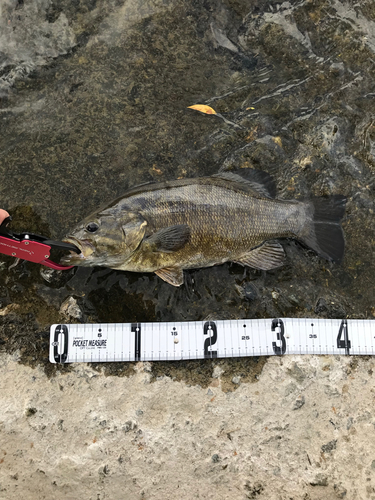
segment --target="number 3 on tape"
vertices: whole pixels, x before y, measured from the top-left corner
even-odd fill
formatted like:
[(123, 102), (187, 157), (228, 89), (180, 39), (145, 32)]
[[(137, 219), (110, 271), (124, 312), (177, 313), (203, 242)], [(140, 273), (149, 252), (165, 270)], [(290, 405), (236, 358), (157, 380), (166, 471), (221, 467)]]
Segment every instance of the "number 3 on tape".
[(275, 341), (273, 342), (272, 343), (273, 350), (276, 355), (281, 355), (285, 354), (286, 350), (286, 340), (284, 336), (284, 324), (282, 320), (280, 319), (274, 319), (272, 322), (271, 328), (272, 332), (276, 332), (278, 341), (281, 341), (281, 346), (278, 346)]

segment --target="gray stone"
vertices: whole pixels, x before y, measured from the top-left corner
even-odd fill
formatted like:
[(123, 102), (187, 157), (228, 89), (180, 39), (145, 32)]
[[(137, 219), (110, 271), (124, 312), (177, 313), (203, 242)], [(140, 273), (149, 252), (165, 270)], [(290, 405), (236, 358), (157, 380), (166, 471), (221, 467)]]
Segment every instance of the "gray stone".
[(295, 383), (291, 382), (293, 383), (288, 384), (288, 385), (285, 389), (285, 393), (284, 393), (286, 397), (291, 394), (297, 391), (298, 389)]
[(319, 298), (316, 304), (314, 312), (319, 315), (319, 314), (327, 312), (328, 308), (326, 300), (323, 298)]
[(98, 475), (107, 476), (109, 473), (109, 469), (108, 465), (104, 465), (100, 467), (98, 473), (100, 474)]
[(29, 407), (31, 408), (27, 408), (25, 412), (26, 417), (29, 417), (35, 415), (37, 413), (37, 409), (33, 407)]
[(328, 478), (326, 475), (319, 473), (317, 473), (313, 481), (312, 481), (309, 483), (313, 486), (328, 486)]
[(333, 387), (329, 385), (326, 385), (324, 391), (327, 396), (332, 397), (341, 397), (341, 394), (336, 387)]
[(220, 377), (224, 372), (225, 371), (221, 366), (217, 365), (214, 368), (212, 375), (213, 378), (220, 378)]
[(347, 421), (347, 425), (346, 427), (348, 431), (352, 426), (353, 424), (353, 418), (351, 417), (349, 417)]
[(122, 430), (126, 433), (137, 428), (137, 426), (136, 422), (130, 420), (126, 422), (125, 423), (122, 428)]
[(325, 445), (322, 445), (321, 449), (323, 453), (329, 453), (336, 449), (337, 441), (338, 440), (333, 440), (329, 442)]
[(243, 294), (245, 298), (251, 301), (252, 301), (257, 299), (259, 294), (257, 289), (254, 284), (250, 283), (248, 283), (244, 286), (243, 290)]
[(305, 379), (306, 378), (306, 374), (304, 370), (296, 363), (293, 363), (292, 367), (287, 369), (289, 370), (288, 371), (289, 375), (293, 377), (298, 383), (302, 383)]
[(342, 499), (343, 497), (344, 499), (347, 494), (347, 490), (340, 484), (334, 484), (334, 490), (337, 498)]
[(297, 410), (301, 408), (305, 403), (305, 397), (302, 395), (301, 394), (296, 400), (293, 407), (293, 410)]

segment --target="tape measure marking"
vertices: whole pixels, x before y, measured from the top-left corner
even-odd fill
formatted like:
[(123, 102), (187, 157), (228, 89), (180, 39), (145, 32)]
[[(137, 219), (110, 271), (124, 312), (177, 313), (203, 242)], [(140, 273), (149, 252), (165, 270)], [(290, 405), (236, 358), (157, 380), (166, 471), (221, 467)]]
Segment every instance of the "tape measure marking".
[(192, 359), (207, 359), (231, 357), (295, 354), (329, 354), (333, 355), (374, 354), (375, 321), (363, 320), (276, 318), (269, 319), (181, 322), (98, 324), (73, 325), (66, 324), (52, 325), (50, 332), (50, 354), (49, 358), (52, 363), (133, 361), (148, 361)]

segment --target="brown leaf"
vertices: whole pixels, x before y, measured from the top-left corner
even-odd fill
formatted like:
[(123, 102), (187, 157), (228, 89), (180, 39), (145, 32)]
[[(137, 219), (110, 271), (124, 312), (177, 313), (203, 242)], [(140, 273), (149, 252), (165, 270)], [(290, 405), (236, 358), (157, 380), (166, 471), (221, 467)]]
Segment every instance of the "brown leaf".
[(212, 108), (210, 106), (197, 104), (198, 105), (193, 105), (188, 107), (188, 108), (196, 110), (206, 114), (216, 114), (216, 111)]

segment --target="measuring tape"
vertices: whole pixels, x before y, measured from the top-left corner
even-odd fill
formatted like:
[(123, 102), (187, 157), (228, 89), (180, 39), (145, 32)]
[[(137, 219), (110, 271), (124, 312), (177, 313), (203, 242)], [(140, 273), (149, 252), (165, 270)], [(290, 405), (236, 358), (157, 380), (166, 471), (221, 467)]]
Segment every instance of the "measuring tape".
[(207, 321), (100, 324), (55, 324), (50, 327), (50, 353), (49, 358), (52, 363), (142, 361), (164, 361), (295, 354), (348, 355), (375, 355), (375, 320), (362, 320), (277, 318), (266, 319)]

